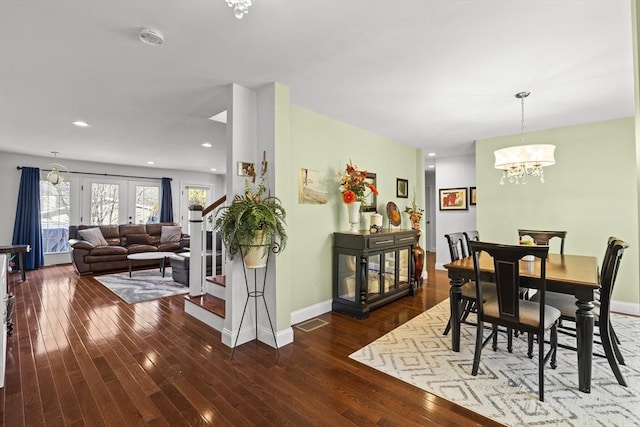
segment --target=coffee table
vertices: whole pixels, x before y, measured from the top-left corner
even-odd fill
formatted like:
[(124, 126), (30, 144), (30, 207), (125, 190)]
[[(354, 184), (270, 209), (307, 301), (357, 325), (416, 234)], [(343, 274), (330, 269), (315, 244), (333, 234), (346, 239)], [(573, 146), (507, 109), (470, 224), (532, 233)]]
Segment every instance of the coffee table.
[(128, 264), (129, 276), (132, 277), (132, 260), (159, 260), (160, 264), (160, 270), (162, 273), (162, 277), (165, 277), (165, 262), (170, 256), (174, 254), (173, 252), (143, 252), (127, 255)]

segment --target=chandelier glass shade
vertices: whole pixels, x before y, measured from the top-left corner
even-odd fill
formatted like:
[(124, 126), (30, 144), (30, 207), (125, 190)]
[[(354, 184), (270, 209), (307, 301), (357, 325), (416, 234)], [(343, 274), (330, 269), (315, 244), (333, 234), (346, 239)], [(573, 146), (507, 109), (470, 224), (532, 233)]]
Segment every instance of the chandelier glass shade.
[(248, 9), (252, 4), (252, 0), (225, 0), (228, 6), (233, 8), (234, 12), (234, 16), (238, 19), (242, 19), (244, 15), (248, 13)]
[(66, 181), (67, 181), (67, 177), (69, 173), (68, 169), (63, 165), (57, 162), (57, 156), (58, 152), (52, 152), (54, 155), (54, 163), (50, 164), (51, 169), (47, 175), (47, 180), (54, 186), (56, 186)]
[(545, 144), (538, 144), (528, 145), (524, 143), (524, 99), (531, 93), (527, 92), (521, 92), (514, 95), (521, 100), (521, 145), (504, 148), (494, 151), (495, 161), (494, 168), (502, 171), (502, 175), (500, 181), (501, 186), (507, 180), (511, 183), (519, 184), (520, 183), (526, 184), (526, 176), (532, 176), (539, 177), (540, 181), (544, 184), (544, 172), (543, 168), (555, 164), (555, 145)]

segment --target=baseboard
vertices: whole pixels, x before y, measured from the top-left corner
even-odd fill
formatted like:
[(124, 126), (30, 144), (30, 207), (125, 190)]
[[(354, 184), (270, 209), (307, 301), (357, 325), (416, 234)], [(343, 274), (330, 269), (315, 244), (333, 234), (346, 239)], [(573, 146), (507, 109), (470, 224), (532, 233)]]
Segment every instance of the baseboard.
[(322, 314), (332, 311), (332, 300), (328, 300), (323, 302), (297, 310), (291, 313), (291, 324), (294, 325), (310, 319)]
[(442, 263), (436, 263), (435, 265), (435, 269), (438, 270), (447, 270), (444, 266), (444, 264)]
[[(294, 335), (292, 327), (289, 327), (276, 333), (276, 338), (278, 343), (278, 347), (281, 348), (284, 346), (293, 342)], [(271, 329), (262, 325), (258, 325), (258, 340), (274, 348), (275, 348), (275, 345)], [(255, 338), (255, 328), (245, 328), (243, 327), (237, 340), (237, 345), (239, 346), (254, 340)], [(224, 328), (221, 333), (222, 337), (222, 343), (232, 348), (236, 338), (236, 334), (234, 334), (228, 329)]]
[(612, 300), (611, 303), (610, 311), (617, 313), (630, 315), (635, 316), (640, 316), (640, 304)]

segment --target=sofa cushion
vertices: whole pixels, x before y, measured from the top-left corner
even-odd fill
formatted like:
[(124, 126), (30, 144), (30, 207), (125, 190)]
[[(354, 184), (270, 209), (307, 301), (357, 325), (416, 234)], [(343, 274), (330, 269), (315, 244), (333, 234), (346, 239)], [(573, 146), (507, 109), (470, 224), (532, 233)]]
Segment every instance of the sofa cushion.
[(78, 231), (83, 240), (87, 241), (96, 247), (107, 246), (108, 244), (103, 235), (99, 227), (93, 227), (95, 228), (90, 228)]
[(140, 244), (135, 244), (127, 246), (126, 251), (127, 249), (129, 254), (130, 254), (146, 252), (157, 252), (158, 248), (154, 246), (150, 245)]
[(176, 226), (163, 226), (161, 232), (160, 243), (164, 243), (179, 242), (182, 236), (182, 227), (178, 225)]
[(148, 245), (150, 244), (149, 240), (149, 236), (146, 234), (128, 234), (126, 237), (126, 245), (131, 245), (135, 244), (142, 245)]
[(127, 249), (123, 247), (119, 246), (104, 246), (100, 246), (95, 248), (90, 251), (90, 255), (93, 256), (119, 255), (127, 255)]
[(157, 246), (157, 250), (163, 252), (175, 252), (180, 250), (181, 248), (180, 243), (172, 242), (168, 242), (170, 243), (162, 243)]

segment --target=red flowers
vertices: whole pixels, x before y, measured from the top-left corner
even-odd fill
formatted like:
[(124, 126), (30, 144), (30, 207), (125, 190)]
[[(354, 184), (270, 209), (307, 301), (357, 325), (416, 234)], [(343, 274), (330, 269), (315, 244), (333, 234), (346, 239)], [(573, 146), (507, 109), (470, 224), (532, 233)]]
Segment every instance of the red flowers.
[(342, 192), (343, 201), (348, 204), (357, 201), (364, 201), (365, 197), (365, 191), (368, 189), (372, 194), (378, 195), (378, 190), (372, 183), (367, 181), (367, 172), (358, 170), (350, 161), (346, 166), (345, 175), (341, 175), (340, 191)]

